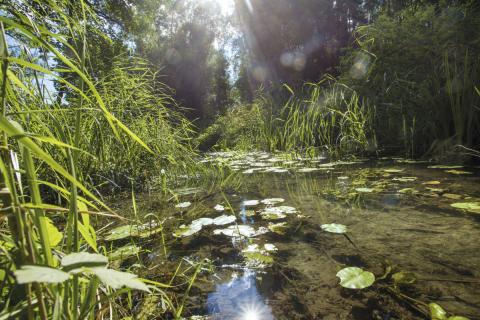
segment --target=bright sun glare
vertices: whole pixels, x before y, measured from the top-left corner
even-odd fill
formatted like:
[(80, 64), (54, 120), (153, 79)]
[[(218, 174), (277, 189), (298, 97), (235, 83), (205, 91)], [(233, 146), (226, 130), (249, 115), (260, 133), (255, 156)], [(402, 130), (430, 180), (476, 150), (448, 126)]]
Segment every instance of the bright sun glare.
[(221, 8), (222, 14), (231, 14), (234, 8), (234, 1), (232, 0), (214, 0), (215, 2), (219, 4), (220, 8)]

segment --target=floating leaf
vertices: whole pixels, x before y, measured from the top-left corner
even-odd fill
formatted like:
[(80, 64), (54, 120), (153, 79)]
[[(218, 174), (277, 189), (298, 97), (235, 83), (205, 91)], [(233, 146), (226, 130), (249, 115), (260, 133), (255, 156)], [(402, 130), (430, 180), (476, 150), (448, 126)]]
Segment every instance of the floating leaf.
[(70, 275), (62, 270), (57, 269), (43, 266), (31, 265), (26, 265), (13, 272), (17, 280), (17, 283), (22, 284), (37, 282), (42, 283), (60, 283), (65, 281), (69, 279)]
[(288, 229), (288, 226), (286, 222), (280, 222), (282, 223), (277, 223), (275, 224), (271, 223), (268, 225), (268, 229), (271, 231), (280, 235), (285, 235)]
[(391, 168), (393, 169), (387, 169), (383, 170), (384, 172), (389, 173), (399, 173), (405, 171), (402, 169), (397, 169)]
[(113, 241), (123, 239), (128, 237), (135, 236), (138, 234), (138, 227), (135, 225), (124, 225), (116, 228), (112, 229), (109, 233), (105, 238), (105, 240), (109, 241)]
[(286, 218), (286, 214), (284, 214), (280, 209), (273, 207), (269, 207), (271, 208), (266, 208), (265, 210), (261, 212), (261, 215), (262, 219), (267, 220), (277, 220), (281, 219)]
[(474, 173), (471, 172), (459, 170), (446, 170), (445, 172), (452, 174), (459, 175), (470, 175)]
[(418, 191), (413, 188), (406, 188), (399, 190), (399, 193), (405, 194), (409, 194), (418, 193)]
[(332, 233), (342, 234), (347, 233), (347, 228), (345, 225), (333, 223), (331, 224), (325, 224), (321, 225), (322, 230)]
[(268, 243), (264, 244), (264, 249), (268, 252), (273, 252), (278, 251), (278, 248), (273, 244)]
[(268, 205), (273, 205), (284, 202), (285, 200), (282, 198), (269, 198), (262, 200), (261, 203)]
[(435, 303), (430, 303), (429, 306), (428, 304), (430, 312), (431, 320), (447, 320), (447, 314), (445, 310), (442, 307)]
[(428, 166), (428, 168), (437, 169), (460, 169), (464, 167), (461, 165), (434, 165), (432, 166)]
[(255, 236), (266, 233), (267, 231), (266, 229), (261, 227), (257, 230), (256, 230), (252, 227), (248, 225), (233, 225), (229, 227), (224, 229), (220, 229), (214, 230), (214, 235), (218, 235), (222, 234), (229, 237), (237, 237), (235, 238), (243, 237), (247, 237), (247, 238)]
[(340, 285), (345, 288), (354, 289), (361, 289), (366, 288), (372, 285), (375, 281), (375, 277), (373, 273), (369, 272), (357, 267), (348, 267), (339, 271), (336, 275), (341, 280)]
[(129, 258), (129, 257), (137, 255), (141, 250), (141, 247), (134, 245), (126, 245), (115, 250), (108, 255), (109, 260), (113, 261), (116, 260), (121, 260)]
[(318, 171), (322, 169), (318, 168), (309, 168), (305, 167), (307, 168), (301, 168), (297, 170), (297, 172), (304, 173), (308, 173)]
[(454, 203), (450, 205), (453, 207), (459, 209), (466, 210), (464, 211), (480, 214), (480, 203), (474, 202), (463, 202), (461, 203)]
[(398, 178), (394, 178), (392, 179), (393, 181), (406, 182), (413, 182), (417, 180), (417, 177), (402, 177)]
[(426, 185), (438, 185), (442, 183), (440, 181), (436, 181), (437, 180), (433, 181), (427, 181), (421, 184)]
[(187, 226), (185, 225), (181, 225), (173, 234), (174, 237), (187, 237), (197, 233), (201, 231), (202, 230), (202, 226), (201, 224), (197, 224), (195, 225), (191, 225)]
[(263, 254), (259, 252), (245, 252), (243, 255), (246, 261), (246, 263), (248, 267), (257, 268), (261, 268), (272, 264), (273, 263), (273, 259), (271, 256)]
[(350, 178), (347, 176), (340, 176), (336, 179), (341, 180), (347, 180)]
[(245, 200), (244, 202), (243, 200), (243, 205), (246, 206), (257, 206), (259, 204), (259, 200)]
[(187, 201), (188, 202), (182, 202), (176, 205), (175, 208), (181, 208), (181, 209), (190, 207), (192, 203)]
[(458, 194), (444, 193), (442, 196), (447, 198), (455, 200), (462, 199), (463, 197), (463, 196)]
[(361, 188), (355, 188), (355, 191), (362, 193), (370, 193), (374, 191), (374, 189), (370, 188), (363, 187)]
[(256, 216), (254, 215), (256, 214), (254, 210), (245, 210), (245, 216), (250, 217)]
[(111, 269), (103, 268), (93, 268), (92, 270), (95, 275), (99, 278), (101, 282), (109, 286), (114, 289), (119, 289), (123, 287), (127, 287), (127, 288), (150, 292), (149, 288), (143, 282), (138, 279), (137, 275), (125, 272), (122, 272)]
[(217, 211), (223, 211), (225, 210), (224, 206), (223, 206), (219, 204), (218, 204), (213, 208)]
[(102, 255), (85, 252), (80, 252), (76, 253), (72, 253), (62, 258), (61, 263), (64, 270), (68, 271), (81, 268), (89, 268), (93, 267), (106, 266), (108, 263), (108, 258)]
[(236, 221), (236, 217), (232, 215), (230, 216), (225, 215), (221, 215), (221, 216), (215, 218), (212, 222), (215, 225), (226, 225), (232, 223)]

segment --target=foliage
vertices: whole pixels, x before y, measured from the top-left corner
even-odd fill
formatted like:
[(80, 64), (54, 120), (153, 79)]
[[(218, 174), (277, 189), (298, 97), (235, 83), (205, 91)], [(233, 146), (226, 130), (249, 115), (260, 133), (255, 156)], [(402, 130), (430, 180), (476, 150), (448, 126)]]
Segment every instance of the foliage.
[[(479, 82), (480, 69), (478, 34), (480, 21), (478, 13), (478, 4), (445, 6), (440, 9), (436, 6), (412, 6), (393, 14), (382, 14), (371, 24), (357, 28), (356, 37), (359, 47), (346, 56), (343, 62), (344, 73), (342, 79), (358, 92), (360, 96), (369, 99), (376, 108), (374, 125), (379, 144), (385, 146), (402, 146), (408, 156), (420, 156), (431, 147), (439, 149), (446, 144), (463, 144), (467, 146), (478, 145), (478, 138), (480, 131), (478, 105), (480, 98), (475, 93), (475, 87)], [(359, 74), (358, 68), (365, 70)]]

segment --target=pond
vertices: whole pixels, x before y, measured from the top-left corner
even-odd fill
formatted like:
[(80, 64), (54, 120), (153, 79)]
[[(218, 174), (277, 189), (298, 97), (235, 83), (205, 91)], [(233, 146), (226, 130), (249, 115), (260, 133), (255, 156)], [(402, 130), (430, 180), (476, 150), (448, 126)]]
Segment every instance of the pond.
[(449, 317), (455, 315), (480, 320), (480, 171), (478, 167), (450, 166), (393, 158), (329, 162), (321, 157), (309, 159), (298, 157), (257, 152), (242, 154), (225, 152), (208, 154), (203, 161), (226, 167), (237, 173), (243, 185), (239, 190), (207, 194), (191, 185), (178, 193), (177, 204), (166, 208), (156, 207), (153, 195), (140, 195), (139, 203), (161, 217), (174, 216), (182, 222), (171, 221), (172, 233), (164, 236), (175, 240), (168, 242), (168, 255), (162, 245), (153, 245), (145, 259), (146, 267), (178, 263), (183, 259), (190, 261), (207, 261), (208, 266), (200, 270), (186, 301), (183, 315), (195, 319), (237, 319), (242, 320), (277, 319), (427, 319), (430, 302), (436, 303), (448, 312)]

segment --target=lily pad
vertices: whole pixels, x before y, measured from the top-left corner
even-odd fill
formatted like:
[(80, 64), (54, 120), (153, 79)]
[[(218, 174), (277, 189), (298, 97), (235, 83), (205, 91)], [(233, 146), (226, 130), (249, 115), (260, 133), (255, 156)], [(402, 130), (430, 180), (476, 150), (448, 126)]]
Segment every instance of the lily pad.
[(261, 202), (258, 200), (245, 200), (244, 202), (243, 200), (243, 205), (246, 206), (256, 206)]
[(257, 230), (256, 230), (252, 227), (248, 225), (232, 225), (227, 228), (214, 230), (214, 235), (220, 235), (222, 234), (226, 236), (231, 237), (237, 238), (244, 237), (248, 238), (256, 236), (262, 234), (266, 233), (268, 231), (266, 229), (261, 227)]
[(427, 181), (421, 184), (426, 185), (438, 185), (442, 183), (440, 181), (436, 181), (437, 180), (433, 181)]
[(212, 222), (215, 225), (226, 225), (232, 223), (236, 221), (236, 217), (232, 215), (230, 216), (225, 215), (221, 215), (221, 216), (215, 218)]
[(332, 233), (342, 234), (347, 233), (347, 228), (345, 225), (333, 223), (331, 224), (325, 224), (321, 225), (322, 230)]
[(274, 245), (269, 243), (265, 243), (267, 244), (264, 244), (264, 249), (268, 252), (274, 252), (278, 251), (278, 248)]
[(454, 203), (450, 205), (455, 208), (464, 210), (470, 212), (480, 214), (480, 203), (476, 202), (464, 202), (460, 203)]
[(280, 235), (285, 235), (289, 227), (288, 226), (286, 222), (282, 222), (278, 223), (271, 223), (268, 225), (268, 229), (273, 232)]
[(470, 175), (474, 173), (471, 172), (459, 170), (446, 170), (445, 172), (452, 174), (459, 175)]
[(115, 228), (111, 230), (107, 236), (106, 235), (105, 240), (109, 241), (113, 241), (118, 240), (137, 235), (139, 231), (137, 226), (135, 225), (124, 225)]
[(458, 194), (444, 193), (442, 196), (447, 198), (450, 199), (456, 200), (464, 198), (463, 197), (463, 196)]
[(246, 261), (247, 266), (251, 268), (263, 268), (273, 263), (273, 257), (267, 255), (260, 252), (247, 252), (243, 254), (243, 255)]
[(418, 193), (418, 191), (413, 188), (404, 188), (400, 190), (397, 192), (404, 194), (411, 194)]
[(173, 234), (174, 237), (187, 237), (197, 233), (201, 231), (202, 229), (202, 225), (200, 224), (196, 224), (198, 225), (191, 225), (187, 226), (185, 225), (181, 225)]
[(435, 169), (460, 169), (464, 167), (461, 165), (434, 165), (432, 166), (428, 166), (428, 168)]
[(406, 182), (413, 182), (417, 180), (417, 177), (402, 177), (398, 178), (394, 178), (392, 179), (393, 181)]
[(108, 257), (110, 261), (126, 259), (130, 257), (135, 256), (141, 251), (141, 247), (134, 245), (127, 245), (122, 247), (118, 248), (109, 254)]
[(371, 193), (375, 190), (371, 188), (361, 187), (363, 188), (355, 188), (355, 192), (356, 191), (360, 193)]
[(285, 200), (282, 198), (266, 198), (268, 199), (261, 200), (261, 203), (268, 205), (273, 205), (284, 202)]
[(218, 204), (213, 208), (217, 211), (221, 211), (220, 212), (225, 210), (225, 207), (219, 204)]
[(375, 281), (375, 277), (373, 273), (369, 272), (357, 267), (348, 267), (339, 271), (336, 276), (340, 278), (340, 285), (345, 288), (354, 289), (361, 289), (366, 288), (372, 285)]
[(430, 303), (429, 305), (431, 320), (446, 320), (447, 318), (447, 314), (445, 310), (442, 307), (435, 303)]
[(402, 169), (397, 169), (393, 168), (391, 169), (387, 169), (383, 170), (384, 172), (389, 173), (399, 173), (405, 171)]
[(317, 171), (321, 170), (318, 168), (301, 168), (297, 170), (298, 172), (303, 173), (308, 173)]
[(175, 208), (181, 208), (181, 209), (190, 207), (192, 203), (187, 201), (188, 202), (182, 202), (176, 205)]

